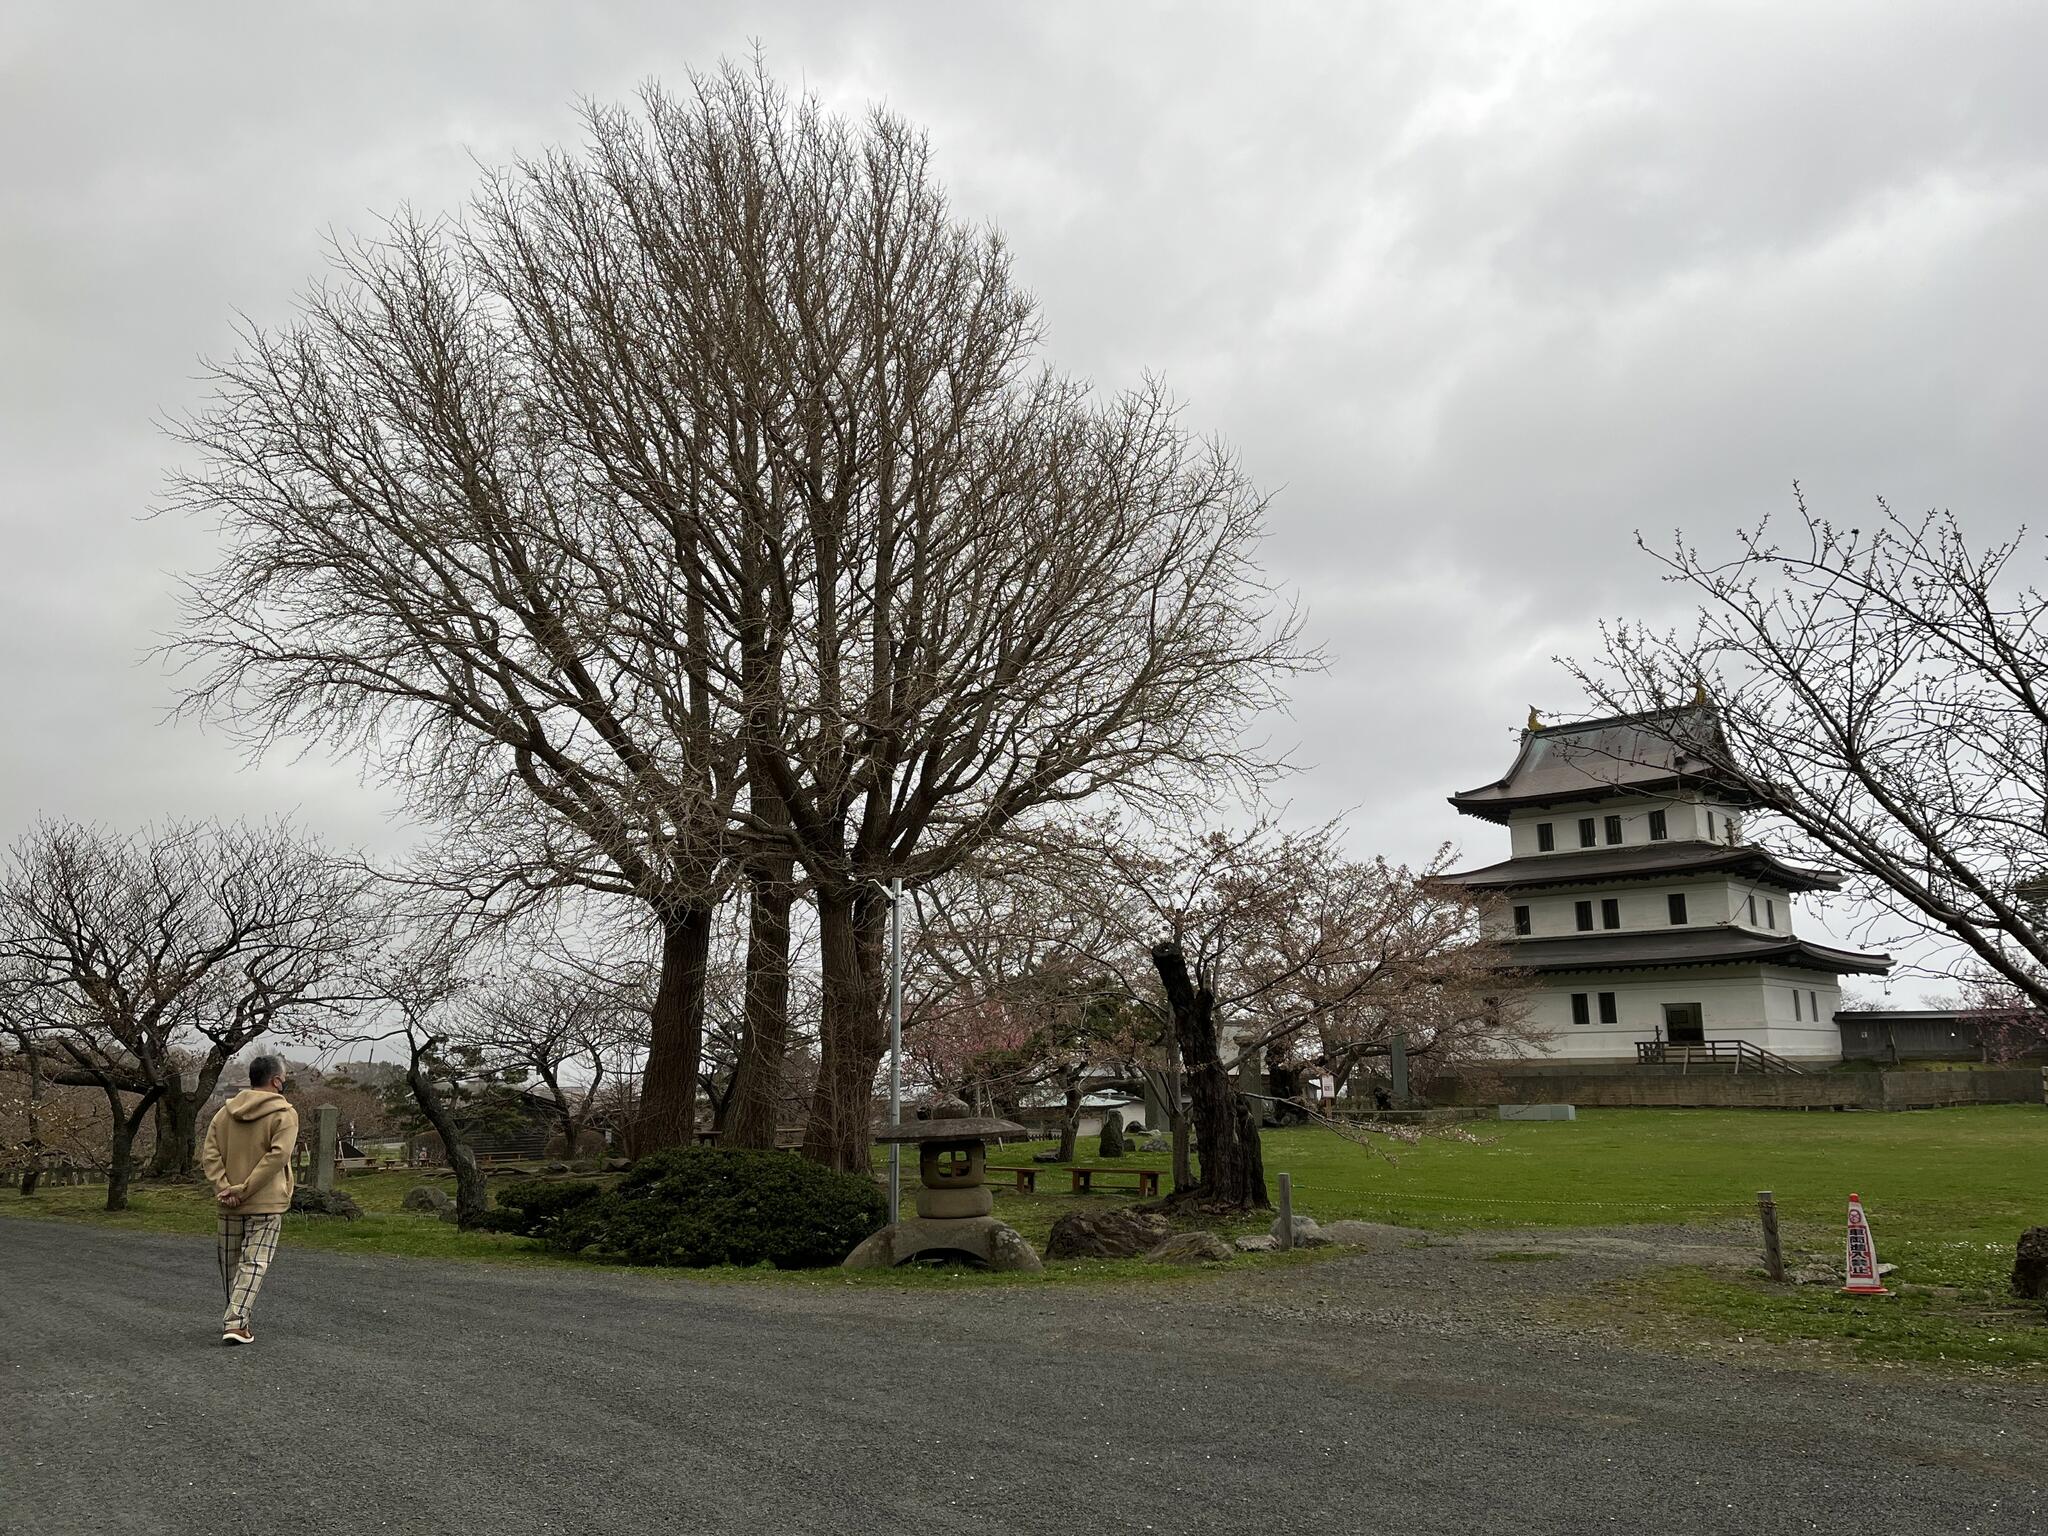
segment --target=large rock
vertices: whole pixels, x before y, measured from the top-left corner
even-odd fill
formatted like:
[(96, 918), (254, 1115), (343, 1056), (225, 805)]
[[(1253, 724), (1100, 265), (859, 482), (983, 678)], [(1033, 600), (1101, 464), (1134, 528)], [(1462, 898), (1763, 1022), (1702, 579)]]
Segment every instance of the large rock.
[(1099, 1139), (1099, 1156), (1104, 1159), (1122, 1158), (1126, 1149), (1120, 1113), (1112, 1110), (1107, 1113), (1103, 1121)]
[(2011, 1283), (2012, 1293), (2023, 1299), (2048, 1301), (2048, 1226), (2035, 1226), (2024, 1231), (2018, 1241)]
[(1059, 1218), (1051, 1227), (1046, 1252), (1048, 1258), (1129, 1258), (1143, 1256), (1171, 1236), (1171, 1225), (1164, 1216), (1126, 1206), (1115, 1206), (1100, 1210), (1077, 1210)]
[(1233, 1255), (1233, 1249), (1217, 1234), (1205, 1231), (1177, 1233), (1147, 1252), (1144, 1257), (1150, 1262), (1173, 1263), (1194, 1263), (1227, 1262)]
[(291, 1213), (338, 1217), (347, 1220), (358, 1219), (364, 1213), (353, 1197), (342, 1191), (328, 1190), (324, 1191), (304, 1185), (295, 1187), (290, 1207)]
[(438, 1214), (452, 1209), (453, 1202), (448, 1194), (437, 1185), (420, 1185), (408, 1190), (401, 1203), (404, 1210)]
[(1172, 1143), (1169, 1138), (1155, 1134), (1142, 1143), (1139, 1150), (1146, 1153), (1171, 1152)]
[(1249, 1253), (1271, 1253), (1279, 1250), (1279, 1238), (1269, 1234), (1238, 1236), (1234, 1245), (1238, 1251)]
[[(1292, 1217), (1293, 1227), (1293, 1247), (1311, 1247), (1327, 1245), (1332, 1241), (1313, 1218), (1297, 1214)], [(1281, 1240), (1285, 1232), (1282, 1218), (1276, 1216), (1269, 1229), (1270, 1235)]]

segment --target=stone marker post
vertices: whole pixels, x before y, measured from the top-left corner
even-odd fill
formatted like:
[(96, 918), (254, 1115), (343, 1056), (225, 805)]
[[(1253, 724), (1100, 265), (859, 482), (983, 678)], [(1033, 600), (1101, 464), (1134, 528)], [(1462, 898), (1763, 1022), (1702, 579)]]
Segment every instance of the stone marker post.
[(1279, 1242), (1281, 1250), (1291, 1250), (1295, 1245), (1295, 1237), (1292, 1210), (1291, 1174), (1283, 1172), (1277, 1175), (1280, 1237)]
[(1391, 1033), (1389, 1067), (1391, 1082), (1391, 1095), (1396, 1108), (1408, 1108), (1410, 1100), (1410, 1085), (1408, 1064), (1404, 1030), (1396, 1029)]
[(313, 1187), (322, 1192), (331, 1192), (333, 1188), (336, 1162), (337, 1142), (338, 1107), (332, 1104), (320, 1106), (318, 1110)]
[(1774, 1281), (1784, 1281), (1785, 1274), (1773, 1191), (1760, 1191), (1757, 1196), (1762, 1235), (1764, 1264), (1768, 1277)]

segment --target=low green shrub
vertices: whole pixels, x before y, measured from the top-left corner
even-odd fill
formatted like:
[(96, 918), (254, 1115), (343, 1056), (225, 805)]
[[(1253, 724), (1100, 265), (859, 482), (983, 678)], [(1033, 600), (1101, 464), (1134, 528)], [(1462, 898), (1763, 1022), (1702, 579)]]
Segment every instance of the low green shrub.
[(565, 1214), (589, 1202), (604, 1192), (601, 1184), (586, 1180), (529, 1180), (508, 1185), (497, 1192), (498, 1210), (486, 1212), (481, 1224), (488, 1230), (510, 1232), (530, 1236), (545, 1236), (556, 1228)]
[(639, 1264), (690, 1267), (769, 1263), (783, 1270), (835, 1264), (886, 1221), (886, 1201), (872, 1178), (835, 1172), (792, 1153), (692, 1146), (667, 1149), (636, 1162), (613, 1191), (564, 1209), (555, 1223), (537, 1234), (548, 1247)]

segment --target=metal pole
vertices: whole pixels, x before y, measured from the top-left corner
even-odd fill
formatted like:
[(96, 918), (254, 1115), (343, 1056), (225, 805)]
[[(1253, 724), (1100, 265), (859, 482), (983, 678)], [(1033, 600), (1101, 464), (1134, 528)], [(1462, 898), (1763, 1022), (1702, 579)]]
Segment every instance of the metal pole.
[[(890, 1123), (892, 1128), (901, 1125), (902, 944), (900, 904), (902, 891), (901, 878), (892, 878), (889, 887), (891, 910), (890, 933), (891, 955), (890, 993)], [(890, 1146), (889, 1219), (892, 1224), (900, 1219), (901, 1193), (901, 1144), (892, 1142)]]

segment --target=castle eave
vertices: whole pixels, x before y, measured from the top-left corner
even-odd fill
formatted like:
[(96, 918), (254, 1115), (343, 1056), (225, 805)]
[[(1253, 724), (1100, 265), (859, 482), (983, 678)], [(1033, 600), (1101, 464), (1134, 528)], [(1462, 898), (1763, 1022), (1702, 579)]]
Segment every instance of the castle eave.
[(1605, 971), (1740, 964), (1769, 964), (1830, 974), (1882, 974), (1892, 966), (1890, 956), (1840, 950), (1790, 936), (1761, 934), (1725, 925), (1712, 927), (1636, 932), (1606, 932), (1540, 939), (1520, 938), (1507, 941), (1508, 964), (1518, 970), (1537, 973)]

